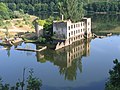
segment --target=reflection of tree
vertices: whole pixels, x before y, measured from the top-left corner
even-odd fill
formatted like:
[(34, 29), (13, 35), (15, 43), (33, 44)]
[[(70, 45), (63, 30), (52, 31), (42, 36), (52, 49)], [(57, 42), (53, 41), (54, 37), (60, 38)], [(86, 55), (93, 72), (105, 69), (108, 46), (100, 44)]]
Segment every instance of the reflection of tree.
[[(112, 30), (119, 26), (120, 26), (120, 21), (119, 23), (120, 17), (120, 15), (94, 15), (90, 17), (92, 17), (93, 25), (92, 23), (93, 32), (97, 33), (97, 32), (101, 31)], [(98, 34), (99, 34), (99, 33), (98, 32)]]
[(109, 90), (120, 90), (120, 61), (119, 63), (117, 59), (112, 62), (115, 64), (115, 65), (112, 70), (109, 71), (110, 76), (106, 84), (106, 88), (104, 89)]
[(77, 68), (81, 73), (82, 71), (82, 64), (81, 60), (77, 59), (73, 61), (71, 66), (70, 67), (60, 68), (59, 72), (60, 72), (61, 75), (65, 75), (65, 79), (68, 80), (76, 80)]
[(70, 80), (76, 80), (76, 76), (77, 72), (76, 73), (77, 69), (76, 61), (73, 61), (72, 64), (72, 66), (71, 66), (67, 68), (66, 67), (65, 75), (65, 79)]
[[(4, 85), (2, 79), (0, 79), (0, 90), (24, 90), (24, 87), (26, 86), (26, 90), (40, 90), (40, 89), (42, 85), (42, 81), (38, 78), (34, 77), (33, 73), (34, 73), (32, 68), (29, 72), (29, 75), (25, 83), (25, 79), (24, 77), (25, 73), (25, 68), (23, 71), (23, 79), (21, 82), (19, 79), (18, 83), (17, 81), (15, 86), (10, 86), (10, 84), (6, 84), (6, 82)], [(26, 84), (26, 85), (25, 85), (25, 84)]]
[(33, 74), (34, 73), (32, 69), (30, 72), (29, 70), (30, 75), (28, 77), (27, 81), (28, 85), (27, 86), (27, 90), (40, 90), (40, 89), (42, 85), (42, 81), (38, 78), (34, 77)]
[(10, 56), (10, 51), (11, 47), (9, 46), (4, 46), (5, 49), (6, 47), (7, 54), (9, 58)]
[(10, 49), (7, 49), (7, 54), (9, 58), (10, 56)]
[[(90, 51), (89, 48), (90, 50), (90, 46), (89, 44), (90, 40), (80, 41), (79, 43), (79, 41), (73, 44), (72, 45), (62, 49), (56, 51), (52, 50), (48, 50), (50, 49), (43, 51), (45, 52), (42, 52), (40, 53), (45, 55), (45, 60), (47, 60), (53, 63), (55, 63), (53, 64), (59, 67), (59, 71), (60, 75), (64, 75), (65, 79), (68, 80), (76, 80), (77, 70), (79, 70), (81, 74), (82, 70), (82, 65), (81, 58), (84, 56), (88, 56)], [(38, 54), (37, 55), (38, 57)]]

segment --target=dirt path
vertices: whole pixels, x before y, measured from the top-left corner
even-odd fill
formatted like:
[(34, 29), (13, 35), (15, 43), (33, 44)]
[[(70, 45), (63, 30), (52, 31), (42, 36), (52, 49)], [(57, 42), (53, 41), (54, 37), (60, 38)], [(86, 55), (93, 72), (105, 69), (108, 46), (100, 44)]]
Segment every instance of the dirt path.
[[(26, 30), (22, 30), (17, 28), (15, 29), (8, 29), (8, 32), (15, 32), (13, 33), (17, 32), (15, 33), (22, 32), (28, 32)], [(1, 32), (6, 32), (6, 29), (0, 29)]]

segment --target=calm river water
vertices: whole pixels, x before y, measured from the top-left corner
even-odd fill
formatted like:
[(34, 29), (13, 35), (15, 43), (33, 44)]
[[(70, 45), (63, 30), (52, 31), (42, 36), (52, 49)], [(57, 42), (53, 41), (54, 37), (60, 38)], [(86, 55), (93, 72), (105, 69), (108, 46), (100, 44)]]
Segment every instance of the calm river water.
[[(19, 80), (17, 79), (22, 79), (23, 68), (26, 68), (26, 72), (25, 77), (29, 76), (28, 75), (29, 68), (33, 68), (34, 71), (34, 75), (42, 80), (42, 85), (43, 83), (41, 90), (104, 90), (106, 80), (108, 79), (109, 75), (109, 70), (112, 69), (113, 65), (113, 60), (117, 58), (118, 59), (120, 60), (120, 36), (118, 35), (113, 35), (113, 36), (100, 39), (98, 38), (90, 40), (86, 40), (82, 42), (77, 42), (75, 43), (70, 47), (56, 51), (49, 49), (43, 51), (39, 53), (34, 52), (20, 51), (15, 50), (14, 47), (9, 48), (9, 50), (4, 50), (3, 48), (5, 47), (0, 46), (0, 76), (1, 76), (4, 83), (9, 83), (13, 85)], [(28, 44), (25, 44), (24, 43), (17, 47), (37, 48), (39, 46), (38, 45), (26, 43)]]

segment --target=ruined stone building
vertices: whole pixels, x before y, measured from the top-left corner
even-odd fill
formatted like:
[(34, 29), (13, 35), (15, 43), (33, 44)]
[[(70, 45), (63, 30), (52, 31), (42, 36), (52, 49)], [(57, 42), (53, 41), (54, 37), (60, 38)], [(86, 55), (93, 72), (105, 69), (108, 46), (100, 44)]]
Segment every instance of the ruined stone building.
[(62, 42), (58, 42), (56, 46), (56, 50), (58, 49), (69, 45), (76, 41), (81, 40), (83, 40), (85, 38), (90, 38), (92, 36), (91, 31), (91, 18), (83, 18), (80, 22), (74, 23), (73, 24), (70, 20), (58, 21), (54, 21), (53, 24), (53, 32), (54, 38), (56, 38), (58, 40), (62, 40)]

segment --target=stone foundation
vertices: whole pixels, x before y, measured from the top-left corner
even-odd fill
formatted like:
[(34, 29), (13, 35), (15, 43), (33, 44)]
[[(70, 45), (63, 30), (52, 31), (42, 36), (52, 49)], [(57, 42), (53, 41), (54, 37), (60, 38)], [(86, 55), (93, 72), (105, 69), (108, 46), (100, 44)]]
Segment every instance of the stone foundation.
[[(77, 36), (72, 38), (71, 38), (67, 40), (62, 41), (58, 41), (55, 47), (55, 51), (56, 50), (63, 48), (72, 44), (75, 42), (79, 41), (83, 41), (85, 38), (84, 37), (80, 39), (79, 36)], [(86, 39), (92, 38), (91, 37), (91, 35), (88, 36), (90, 37)]]

